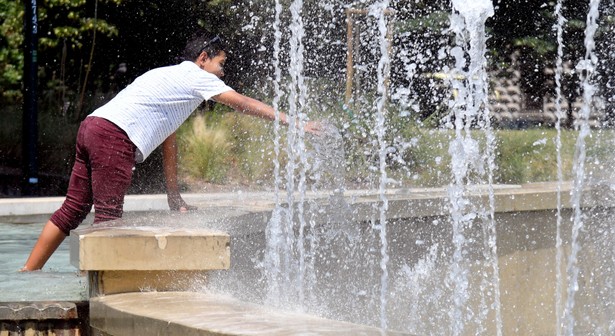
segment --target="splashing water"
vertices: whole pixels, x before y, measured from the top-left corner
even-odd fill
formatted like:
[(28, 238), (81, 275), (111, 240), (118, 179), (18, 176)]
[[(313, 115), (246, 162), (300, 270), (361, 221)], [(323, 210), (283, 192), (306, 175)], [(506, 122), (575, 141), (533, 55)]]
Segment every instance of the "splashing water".
[(577, 69), (581, 74), (583, 94), (583, 105), (580, 112), (579, 133), (576, 144), (573, 169), (574, 177), (571, 202), (574, 211), (571, 241), (571, 252), (567, 266), (567, 272), (569, 280), (564, 316), (564, 334), (569, 335), (574, 335), (574, 316), (573, 311), (575, 303), (575, 295), (578, 290), (578, 280), (579, 268), (577, 264), (577, 257), (581, 247), (579, 243), (579, 235), (584, 225), (584, 215), (580, 205), (585, 181), (585, 165), (586, 155), (585, 140), (591, 133), (589, 125), (589, 120), (592, 103), (596, 88), (592, 82), (598, 61), (595, 52), (595, 44), (594, 37), (598, 27), (597, 22), (599, 15), (600, 0), (591, 0), (586, 23), (585, 38), (586, 55), (584, 59), (577, 64)]
[[(296, 305), (300, 308), (304, 300), (304, 278), (306, 270), (305, 264), (306, 254), (303, 235), (306, 224), (304, 213), (304, 200), (306, 188), (306, 174), (308, 167), (305, 151), (305, 133), (303, 129), (306, 121), (305, 103), (307, 92), (304, 82), (303, 69), (303, 46), (302, 41), (304, 33), (301, 11), (303, 4), (302, 0), (294, 0), (290, 7), (292, 18), (291, 26), (290, 53), (291, 59), (289, 69), (291, 79), (288, 85), (288, 103), (287, 120), (289, 128), (287, 146), (289, 157), (285, 170), (286, 174), (286, 206), (282, 206), (279, 196), (279, 189), (282, 182), (282, 177), (279, 172), (280, 139), (279, 128), (279, 101), (284, 92), (280, 89), (281, 75), (280, 62), (279, 57), (282, 32), (280, 26), (281, 22), (280, 18), (282, 7), (280, 3), (276, 1), (275, 10), (274, 34), (275, 38), (274, 47), (275, 88), (274, 108), (276, 112), (275, 139), (274, 149), (276, 156), (274, 171), (276, 194), (276, 204), (268, 230), (268, 241), (266, 257), (266, 263), (272, 271), (268, 278), (271, 285), (268, 291), (268, 302), (272, 304), (289, 306)], [(296, 238), (293, 228), (294, 216), (298, 216), (300, 223), (299, 234)], [(298, 189), (300, 198), (295, 200), (295, 193)], [(296, 296), (300, 297), (298, 302), (292, 299)], [(298, 170), (299, 178), (295, 178)], [(295, 202), (297, 208), (295, 213)]]
[(318, 136), (311, 136), (309, 140), (312, 146), (311, 157), (312, 178), (315, 182), (312, 186), (312, 191), (316, 192), (322, 189), (332, 189), (332, 197), (343, 197), (346, 188), (345, 183), (345, 173), (344, 160), (346, 156), (342, 135), (339, 130), (331, 122), (322, 122), (320, 133)]
[[(495, 206), (492, 186), (494, 165), (494, 137), (489, 120), (487, 108), (486, 42), (485, 21), (494, 14), (493, 4), (489, 1), (466, 1), (458, 0), (453, 2), (454, 12), (451, 17), (451, 30), (456, 36), (456, 46), (449, 51), (455, 59), (456, 66), (450, 77), (455, 96), (451, 103), (452, 114), (456, 138), (451, 141), (449, 149), (454, 180), (448, 191), (451, 204), (450, 213), (452, 222), (454, 251), (449, 279), (454, 290), (453, 297), (453, 306), (449, 314), (451, 325), (451, 334), (456, 335), (462, 334), (466, 324), (470, 322), (475, 315), (478, 319), (477, 323), (479, 332), (489, 309), (487, 303), (483, 302), (480, 312), (476, 313), (468, 310), (467, 305), (470, 290), (468, 277), (469, 265), (465, 260), (469, 243), (464, 232), (472, 226), (479, 216), (483, 219), (483, 237), (485, 244), (485, 258), (490, 261), (494, 273), (491, 279), (495, 301), (497, 331), (500, 336), (502, 324), (499, 308), (499, 279), (498, 275), (496, 237), (494, 215)], [(489, 186), (489, 210), (477, 209), (466, 196), (473, 174), (486, 175)], [(481, 155), (479, 142), (472, 138), (471, 129), (475, 123), (485, 131), (487, 143), (485, 155)], [(480, 285), (485, 289), (490, 285), (484, 278)]]
[(386, 196), (386, 188), (388, 180), (386, 168), (386, 155), (388, 146), (385, 140), (386, 128), (385, 123), (387, 88), (387, 82), (390, 70), (390, 60), (389, 53), (390, 49), (388, 36), (389, 32), (387, 18), (385, 12), (388, 8), (389, 2), (385, 0), (372, 6), (371, 11), (378, 20), (379, 43), (380, 49), (380, 58), (378, 64), (378, 82), (377, 91), (379, 95), (376, 104), (377, 109), (376, 120), (376, 129), (377, 139), (379, 146), (379, 170), (380, 174), (379, 191), (379, 219), (376, 227), (379, 231), (380, 243), (380, 266), (381, 270), (380, 293), (380, 326), (382, 330), (387, 330), (387, 316), (386, 312), (387, 306), (388, 284), (388, 261), (387, 220), (386, 216), (388, 209), (388, 200)]
[[(289, 112), (290, 119), (295, 121), (289, 122), (290, 132), (288, 144), (289, 162), (290, 166), (287, 170), (287, 192), (289, 209), (292, 209), (294, 202), (293, 194), (295, 189), (293, 183), (296, 167), (299, 171), (299, 179), (296, 183), (296, 188), (299, 193), (299, 198), (297, 202), (297, 215), (299, 223), (299, 230), (297, 240), (291, 246), (296, 245), (298, 256), (298, 265), (296, 285), (298, 290), (299, 305), (303, 305), (305, 298), (304, 288), (305, 290), (306, 264), (305, 233), (307, 225), (305, 215), (306, 176), (309, 168), (306, 155), (304, 126), (306, 122), (307, 114), (306, 108), (307, 90), (304, 80), (303, 70), (303, 55), (304, 49), (303, 45), (304, 29), (303, 19), (301, 13), (303, 6), (303, 0), (295, 0), (290, 4), (291, 20), (290, 29), (292, 33), (290, 39), (290, 67), (289, 71), (291, 78), (288, 102), (290, 107)], [(288, 219), (288, 223), (293, 223), (294, 215), (290, 210)], [(290, 230), (292, 231), (292, 224)]]
[[(350, 103), (363, 104), (343, 112), (351, 115), (348, 124), (363, 130), (360, 146), (369, 164), (369, 176), (360, 176), (361, 182), (376, 188), (377, 200), (368, 211), (359, 215), (354, 206), (345, 202), (345, 154), (341, 145), (348, 130), (344, 127), (326, 129), (323, 138), (313, 139), (302, 131), (313, 99), (317, 100), (322, 93), (309, 96), (305, 88), (312, 85), (310, 60), (304, 60), (304, 42), (309, 49), (313, 41), (304, 36), (303, 24), (312, 25), (308, 7), (300, 1), (292, 1), (288, 16), (277, 0), (274, 26), (274, 107), (279, 117), (280, 104), (288, 113), (290, 126), (284, 146), (278, 122), (274, 126), (276, 162), (274, 166), (276, 205), (267, 228), (264, 278), (268, 281), (266, 302), (276, 306), (297, 308), (311, 312), (338, 308), (322, 301), (342, 287), (350, 294), (340, 303), (353, 312), (343, 317), (369, 315), (367, 323), (385, 330), (398, 328), (419, 334), (436, 330), (450, 335), (477, 334), (503, 334), (503, 325), (500, 298), (500, 268), (509, 270), (507, 246), (497, 246), (494, 187), (495, 155), (495, 138), (489, 115), (485, 24), (494, 13), (492, 1), (454, 0), (447, 38), (453, 33), (456, 45), (440, 48), (442, 60), (452, 58), (455, 63), (451, 68), (439, 66), (447, 75), (445, 81), (452, 88), (448, 104), (451, 112), (447, 126), (454, 131), (448, 143), (451, 166), (450, 183), (447, 188), (447, 217), (438, 219), (439, 223), (450, 222), (450, 227), (433, 228), (453, 235), (441, 238), (432, 250), (411, 253), (426, 253), (421, 259), (398, 260), (394, 252), (397, 247), (397, 218), (389, 217), (390, 186), (396, 170), (386, 165), (395, 144), (393, 124), (387, 125), (394, 111), (387, 111), (389, 97), (388, 75), (395, 58), (389, 58), (391, 17), (383, 14), (393, 3), (384, 0), (372, 2), (362, 24), (370, 31), (356, 33), (355, 42), (369, 49), (369, 60), (375, 64), (357, 64), (355, 69), (375, 78), (361, 88)], [(592, 76), (596, 66), (592, 39), (586, 39), (587, 55), (577, 68), (583, 72), (584, 107), (576, 150), (573, 204), (574, 212), (572, 255), (564, 275), (563, 221), (561, 192), (563, 187), (561, 123), (564, 117), (562, 110), (563, 34), (565, 21), (560, 0), (555, 8), (558, 49), (555, 76), (557, 131), (556, 145), (558, 172), (555, 254), (556, 271), (555, 312), (557, 334), (571, 334), (576, 322), (573, 317), (574, 301), (579, 270), (576, 259), (581, 249), (578, 235), (583, 231), (585, 217), (581, 210), (581, 192), (584, 186), (585, 139), (591, 135), (587, 124), (593, 92)], [(408, 76), (420, 76), (426, 72), (420, 65), (424, 56), (408, 57)], [(315, 204), (306, 193), (319, 193), (325, 190), (333, 191), (326, 205)], [(592, 35), (599, 2), (592, 1), (586, 35)], [(410, 114), (413, 90), (395, 92), (406, 99), (403, 112)], [(403, 300), (395, 296), (409, 289), (425, 302), (415, 304), (412, 299)], [(416, 315), (427, 307), (431, 316), (414, 316), (409, 319), (397, 318), (406, 310)], [(288, 76), (282, 76), (280, 57), (288, 58)], [(327, 2), (319, 6), (333, 10), (338, 3)], [(401, 138), (399, 145), (416, 146), (411, 142)], [(280, 47), (288, 36), (288, 51)], [(498, 265), (498, 247), (504, 261)], [(362, 279), (361, 272), (372, 275), (368, 280)], [(285, 19), (291, 23), (283, 28), (280, 21)], [(548, 141), (544, 139), (534, 145), (544, 146)], [(280, 168), (280, 156), (288, 162)], [(568, 281), (567, 302), (563, 302)], [(327, 284), (330, 279), (337, 281), (335, 285)], [(409, 305), (398, 310), (399, 303)], [(504, 291), (504, 300), (508, 300), (508, 292)], [(353, 277), (360, 277), (358, 281), (349, 281)], [(430, 329), (430, 322), (439, 325)]]
[[(275, 0), (275, 16), (273, 24), (274, 36), (274, 46), (273, 65), (275, 74), (274, 83), (274, 97), (272, 103), (275, 112), (274, 133), (274, 152), (275, 156), (274, 163), (274, 185), (275, 207), (266, 232), (268, 244), (264, 262), (265, 268), (269, 270), (266, 274), (268, 287), (268, 297), (273, 300), (280, 297), (280, 292), (279, 285), (281, 282), (281, 261), (280, 257), (283, 255), (279, 249), (283, 238), (282, 231), (282, 223), (281, 214), (282, 208), (280, 196), (280, 186), (281, 182), (280, 169), (280, 145), (281, 141), (280, 130), (280, 116), (279, 105), (282, 94), (280, 86), (281, 77), (280, 58), (280, 47), (282, 34), (280, 30), (280, 15), (282, 8), (279, 0)], [(271, 304), (280, 304), (276, 301)]]
[(561, 231), (562, 225), (562, 199), (561, 194), (563, 181), (562, 160), (562, 153), (561, 126), (564, 116), (562, 108), (562, 85), (561, 81), (563, 73), (563, 28), (566, 20), (562, 13), (563, 0), (558, 0), (555, 9), (555, 15), (557, 19), (555, 28), (557, 33), (557, 54), (555, 75), (556, 91), (556, 98), (555, 103), (557, 120), (555, 126), (557, 134), (555, 139), (556, 145), (557, 179), (558, 177), (557, 190), (556, 236), (556, 264), (555, 268), (556, 280), (555, 305), (556, 317), (556, 335), (561, 335), (562, 327), (562, 286), (563, 288), (562, 269), (563, 258), (562, 235)]

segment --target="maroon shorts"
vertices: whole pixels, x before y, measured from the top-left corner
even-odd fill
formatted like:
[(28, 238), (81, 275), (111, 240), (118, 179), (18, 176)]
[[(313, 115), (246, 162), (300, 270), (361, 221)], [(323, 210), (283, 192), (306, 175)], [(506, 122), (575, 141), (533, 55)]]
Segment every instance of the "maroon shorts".
[(96, 117), (87, 117), (81, 124), (77, 135), (76, 150), (76, 156), (65, 201), (61, 207), (51, 216), (50, 221), (66, 234), (79, 225), (90, 211), (93, 205), (95, 209), (94, 223), (121, 218), (123, 211), (124, 196), (131, 183), (132, 173), (135, 162), (135, 146), (129, 139), (125, 132), (114, 124), (102, 118)]

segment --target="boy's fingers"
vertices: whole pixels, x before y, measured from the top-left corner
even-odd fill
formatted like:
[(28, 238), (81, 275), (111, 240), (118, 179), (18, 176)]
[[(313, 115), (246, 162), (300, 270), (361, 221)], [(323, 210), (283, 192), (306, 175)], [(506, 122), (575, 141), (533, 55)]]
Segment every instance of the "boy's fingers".
[(322, 123), (318, 122), (309, 122), (306, 126), (306, 130), (311, 133), (318, 135), (321, 135), (322, 133), (323, 127)]
[(186, 205), (181, 206), (179, 209), (180, 212), (184, 212), (193, 211), (198, 209), (198, 207), (186, 204)]

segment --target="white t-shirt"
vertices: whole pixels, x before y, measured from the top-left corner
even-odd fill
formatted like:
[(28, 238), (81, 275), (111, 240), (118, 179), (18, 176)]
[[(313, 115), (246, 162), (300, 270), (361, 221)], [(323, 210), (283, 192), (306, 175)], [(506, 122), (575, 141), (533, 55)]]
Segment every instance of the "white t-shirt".
[(128, 136), (137, 148), (136, 161), (141, 162), (170, 135), (176, 130), (203, 101), (232, 89), (216, 76), (199, 68), (194, 62), (185, 61), (180, 64), (150, 70), (137, 78), (110, 101), (89, 115), (99, 117), (109, 120), (126, 132)]

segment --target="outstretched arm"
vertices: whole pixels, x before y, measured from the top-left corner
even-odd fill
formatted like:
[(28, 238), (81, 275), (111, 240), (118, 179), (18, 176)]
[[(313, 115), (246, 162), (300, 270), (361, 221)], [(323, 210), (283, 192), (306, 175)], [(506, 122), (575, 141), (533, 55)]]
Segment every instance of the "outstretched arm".
[[(224, 104), (239, 112), (258, 117), (269, 120), (275, 120), (275, 112), (273, 107), (255, 99), (245, 96), (234, 91), (228, 91), (213, 97), (213, 99), (217, 102)], [(307, 122), (304, 128), (306, 132), (315, 133), (319, 133), (320, 129), (320, 124), (316, 122)], [(289, 125), (288, 116), (280, 111), (279, 116), (280, 124)]]
[(197, 207), (188, 205), (181, 197), (178, 184), (177, 173), (177, 146), (175, 133), (173, 133), (164, 141), (162, 146), (163, 154), (163, 166), (167, 191), (167, 198), (170, 209), (174, 211), (182, 211), (195, 210)]

